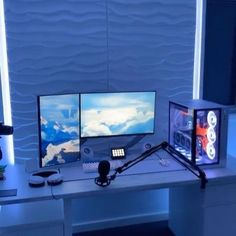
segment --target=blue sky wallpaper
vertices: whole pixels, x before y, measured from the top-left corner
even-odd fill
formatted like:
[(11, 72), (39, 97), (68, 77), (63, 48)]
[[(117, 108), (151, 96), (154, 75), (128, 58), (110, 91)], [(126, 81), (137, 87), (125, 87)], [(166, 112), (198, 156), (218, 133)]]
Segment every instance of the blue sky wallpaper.
[(81, 137), (92, 137), (107, 136), (149, 133), (154, 133), (155, 98), (155, 92), (123, 92), (121, 93), (97, 93), (81, 94)]

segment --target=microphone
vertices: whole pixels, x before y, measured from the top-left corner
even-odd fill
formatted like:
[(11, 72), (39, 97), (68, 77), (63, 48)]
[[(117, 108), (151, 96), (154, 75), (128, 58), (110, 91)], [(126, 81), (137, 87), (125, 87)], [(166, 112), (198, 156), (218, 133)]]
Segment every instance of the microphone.
[(104, 160), (100, 162), (99, 161), (98, 170), (99, 176), (95, 178), (95, 183), (100, 186), (103, 187), (105, 187), (109, 185), (110, 183), (110, 177), (109, 179), (108, 175), (110, 171), (110, 165), (109, 161), (105, 160)]

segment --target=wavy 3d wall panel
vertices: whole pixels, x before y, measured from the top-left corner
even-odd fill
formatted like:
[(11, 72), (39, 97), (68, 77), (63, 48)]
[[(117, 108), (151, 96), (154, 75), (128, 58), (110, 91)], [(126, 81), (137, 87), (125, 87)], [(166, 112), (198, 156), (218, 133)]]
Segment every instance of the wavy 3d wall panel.
[(9, 64), (13, 119), (15, 130), (14, 136), (15, 152), (16, 158), (30, 158), (38, 156), (38, 137), (36, 95), (80, 92), (103, 91), (157, 90), (157, 110), (156, 133), (154, 137), (157, 142), (167, 138), (168, 100), (175, 98), (192, 98), (192, 85), (194, 50), (195, 24), (195, 8), (196, 2), (192, 0), (140, 0), (136, 1), (128, 0), (59, 0), (55, 1), (37, 0), (19, 0), (9, 1), (5, 0), (5, 6), (6, 24)]

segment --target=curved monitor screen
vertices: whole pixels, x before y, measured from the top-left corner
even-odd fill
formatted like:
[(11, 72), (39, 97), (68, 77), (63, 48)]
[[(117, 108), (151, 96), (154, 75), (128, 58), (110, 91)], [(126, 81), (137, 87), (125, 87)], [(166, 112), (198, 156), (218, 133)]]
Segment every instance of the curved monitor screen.
[(155, 92), (117, 92), (113, 93), (91, 93), (81, 94), (80, 100), (81, 104), (81, 129), (80, 133), (81, 137), (99, 137), (123, 135), (149, 134), (154, 132), (155, 101)]
[(79, 123), (79, 94), (67, 94), (65, 95), (56, 95), (38, 96), (38, 104), (39, 126), (39, 140), (40, 162), (40, 166), (43, 167), (51, 166), (59, 164), (63, 164), (76, 161), (80, 159), (80, 146)]

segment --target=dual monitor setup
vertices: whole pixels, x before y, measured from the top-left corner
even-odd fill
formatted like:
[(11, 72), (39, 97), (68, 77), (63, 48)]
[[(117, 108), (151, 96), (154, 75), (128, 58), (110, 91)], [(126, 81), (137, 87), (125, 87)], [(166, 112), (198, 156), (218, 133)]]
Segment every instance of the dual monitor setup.
[[(81, 146), (87, 139), (104, 138), (102, 142), (110, 142), (105, 138), (112, 137), (134, 135), (141, 135), (154, 134), (155, 130), (156, 91), (140, 91), (138, 92), (104, 92), (88, 93), (45, 95), (38, 96), (38, 116), (39, 138), (40, 167), (52, 167), (74, 162), (81, 160)], [(206, 165), (219, 164), (220, 159), (224, 154), (223, 149), (220, 150), (220, 145), (225, 138), (222, 127), (224, 128), (224, 124), (222, 120), (223, 109), (220, 105), (202, 100), (190, 100), (185, 103), (169, 102), (169, 136), (168, 141), (154, 147), (150, 147), (150, 151), (142, 153), (133, 163), (137, 163), (146, 158), (151, 154), (160, 149), (164, 149), (168, 152), (178, 156), (177, 159), (183, 159), (187, 163), (186, 167), (191, 166), (199, 172), (201, 177), (205, 182), (205, 177), (203, 171), (197, 166)], [(125, 151), (122, 147), (117, 149), (115, 148), (110, 150), (111, 155), (114, 159), (125, 158)], [(108, 181), (105, 174), (105, 180), (96, 179), (97, 185), (107, 185)], [(100, 161), (104, 164), (100, 169), (101, 173), (107, 173), (107, 162)], [(114, 169), (120, 174), (127, 166), (122, 170), (122, 165)], [(99, 165), (97, 169), (99, 173)]]
[[(39, 138), (39, 153), (40, 167), (50, 167), (78, 161), (80, 158), (81, 142), (89, 138), (105, 138), (119, 136), (154, 134), (156, 98), (156, 91), (140, 91), (138, 92), (104, 92), (88, 93), (68, 94), (46, 95), (38, 96), (38, 116)], [(111, 154), (115, 157), (125, 155), (123, 148), (119, 149), (112, 149)]]
[[(154, 134), (155, 130), (156, 91), (140, 91), (138, 92), (102, 92), (90, 93), (68, 94), (48, 95), (38, 96), (38, 114), (40, 167), (49, 167), (74, 162), (80, 160), (81, 145), (86, 139), (93, 138), (104, 138), (120, 136)], [(224, 110), (221, 105), (202, 100), (188, 100), (184, 102), (169, 102), (169, 137), (168, 142), (172, 146), (179, 152), (194, 163), (199, 165), (218, 164), (221, 151), (220, 149), (220, 143), (225, 140), (224, 134), (227, 129), (223, 117)], [(125, 157), (125, 150), (122, 148), (118, 149), (111, 149), (111, 156), (115, 157)], [(102, 141), (110, 143), (107, 139)]]

